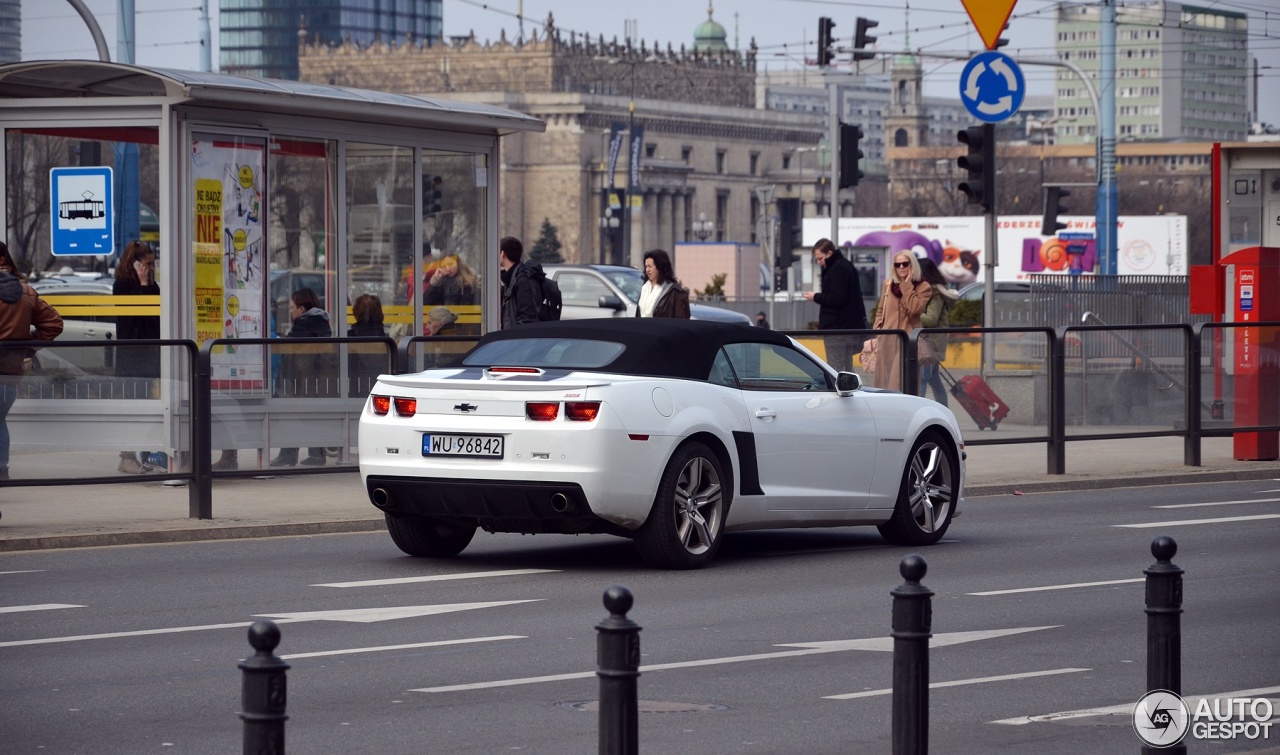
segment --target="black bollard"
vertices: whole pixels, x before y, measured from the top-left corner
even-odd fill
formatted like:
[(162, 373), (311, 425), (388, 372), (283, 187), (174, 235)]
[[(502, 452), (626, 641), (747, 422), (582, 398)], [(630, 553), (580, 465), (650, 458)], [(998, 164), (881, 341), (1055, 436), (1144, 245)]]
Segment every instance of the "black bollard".
[[(1181, 696), (1181, 656), (1180, 615), (1182, 611), (1183, 594), (1182, 569), (1170, 562), (1177, 550), (1177, 543), (1171, 536), (1160, 535), (1151, 542), (1151, 552), (1157, 562), (1144, 570), (1146, 578), (1147, 650), (1147, 691), (1165, 690)], [(1185, 744), (1180, 743), (1172, 747), (1156, 748), (1144, 746), (1141, 752), (1182, 754), (1187, 752)]]
[(906, 582), (891, 591), (893, 598), (892, 633), (893, 639), (892, 754), (897, 755), (922, 755), (928, 752), (928, 709), (929, 675), (928, 642), (931, 635), (931, 598), (934, 593), (919, 582), (927, 573), (927, 563), (921, 555), (911, 553), (900, 561), (900, 572)]
[(635, 755), (638, 751), (638, 707), (637, 680), (639, 676), (640, 644), (639, 634), (641, 627), (626, 616), (633, 604), (633, 595), (626, 587), (614, 585), (605, 590), (602, 602), (611, 615), (597, 624), (597, 655), (600, 698), (599, 703), (599, 754), (604, 755)]
[(248, 640), (257, 653), (238, 664), (243, 673), (242, 693), (243, 751), (246, 755), (282, 755), (285, 751), (285, 731), (287, 692), (286, 671), (291, 667), (272, 653), (282, 639), (278, 626), (271, 621), (261, 620), (253, 623), (248, 630)]

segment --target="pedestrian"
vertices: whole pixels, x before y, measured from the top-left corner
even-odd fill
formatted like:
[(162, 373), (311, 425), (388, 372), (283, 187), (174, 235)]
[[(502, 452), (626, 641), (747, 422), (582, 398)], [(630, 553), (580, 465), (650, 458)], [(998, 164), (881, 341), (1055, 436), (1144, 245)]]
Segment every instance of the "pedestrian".
[[(867, 326), (866, 314), (857, 271), (850, 260), (845, 258), (830, 239), (822, 238), (813, 247), (813, 260), (821, 269), (821, 292), (804, 292), (804, 298), (819, 305), (819, 330), (865, 330)], [(829, 336), (824, 339), (828, 363), (838, 371), (852, 370), (852, 355), (862, 349), (863, 341), (862, 336)]]
[[(153, 346), (116, 347), (115, 374), (123, 379), (121, 387), (126, 399), (152, 399), (161, 370), (161, 349)], [(160, 288), (155, 278), (156, 252), (145, 242), (135, 240), (128, 243), (115, 269), (113, 296), (160, 296)], [(160, 317), (156, 315), (117, 315), (116, 320), (116, 337), (117, 341), (140, 340), (158, 340), (160, 336)], [(131, 451), (121, 451), (118, 471), (125, 474), (136, 474), (167, 470), (167, 458), (163, 452), (135, 454)]]
[(426, 314), (424, 324), (424, 335), (429, 336), (444, 335), (458, 335), (452, 327), (459, 317), (445, 306), (438, 306), (433, 308)]
[[(348, 361), (349, 397), (366, 397), (378, 376), (390, 370), (385, 348), (377, 344), (354, 344), (349, 346)], [(356, 298), (352, 308), (355, 322), (347, 331), (347, 337), (386, 337), (385, 318), (379, 297), (371, 294), (363, 294)]]
[[(941, 377), (941, 363), (945, 361), (949, 337), (948, 333), (922, 333), (919, 338), (918, 359), (921, 371), (920, 393), (922, 397), (927, 395), (927, 388), (932, 387), (935, 400), (945, 406), (949, 405), (946, 388)], [(958, 297), (957, 292), (953, 291), (935, 263), (930, 258), (920, 258), (921, 280), (932, 285), (933, 292), (921, 317), (920, 324), (922, 328), (944, 328), (949, 326), (949, 315)]]
[[(920, 320), (933, 291), (932, 285), (922, 280), (919, 262), (915, 254), (908, 249), (894, 254), (891, 272), (884, 282), (873, 326), (874, 330), (899, 329), (909, 331), (920, 327)], [(876, 337), (874, 348), (876, 353), (875, 386), (901, 391), (900, 348), (898, 335), (889, 335)]]
[(689, 292), (675, 276), (672, 262), (667, 252), (661, 249), (654, 249), (643, 253), (645, 282), (641, 288), (637, 309), (637, 317), (690, 319)]
[[(330, 394), (324, 387), (333, 375), (331, 361), (322, 349), (316, 351), (299, 351), (291, 354), (285, 353), (281, 366), (281, 377), (282, 395), (316, 397)], [(333, 336), (329, 316), (320, 306), (318, 297), (311, 288), (302, 288), (292, 292), (290, 306), (291, 328), (286, 338), (325, 338)], [(298, 463), (298, 448), (281, 448), (278, 456), (270, 461), (270, 467), (293, 466)], [(300, 462), (305, 466), (323, 466), (325, 462), (325, 449), (321, 447), (309, 447), (309, 456)]]
[(765, 329), (770, 329), (770, 325), (767, 319), (765, 312), (762, 311), (757, 313), (756, 318), (756, 326)]
[(424, 293), (423, 304), (428, 305), (470, 305), (475, 304), (478, 277), (474, 270), (459, 258), (458, 254), (449, 254), (442, 259), (430, 277)]
[(523, 261), (523, 245), (518, 238), (508, 236), (500, 240), (499, 264), (502, 289), (501, 300), (501, 325), (504, 329), (539, 321), (539, 306), (542, 299), (540, 281), (545, 276), (539, 263), (532, 261)]
[[(16, 266), (5, 243), (0, 242), (0, 340), (10, 341), (53, 340), (63, 331), (63, 322), (58, 313), (19, 277)], [(34, 354), (30, 349), (4, 348), (0, 350), (0, 480), (9, 480), (10, 437), (7, 425), (7, 415), (16, 401), (19, 384), (26, 370), (25, 365)]]

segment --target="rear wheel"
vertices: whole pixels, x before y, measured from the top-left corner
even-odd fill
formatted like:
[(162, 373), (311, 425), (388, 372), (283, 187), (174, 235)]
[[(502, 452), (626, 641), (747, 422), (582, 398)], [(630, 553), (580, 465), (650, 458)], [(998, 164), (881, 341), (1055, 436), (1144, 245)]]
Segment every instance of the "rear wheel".
[(725, 519), (731, 496), (719, 459), (704, 443), (692, 442), (678, 448), (661, 476), (654, 503), (646, 522), (638, 531), (635, 539), (642, 558), (651, 565), (663, 568), (688, 569), (704, 566), (713, 558), (721, 544)]
[(949, 526), (955, 507), (959, 481), (959, 467), (954, 448), (937, 434), (932, 432), (921, 437), (914, 445), (904, 472), (899, 494), (892, 517), (878, 528), (884, 538), (894, 545), (933, 545), (941, 539)]
[(415, 557), (438, 558), (452, 557), (463, 551), (475, 535), (476, 527), (449, 525), (429, 518), (396, 516), (388, 513), (384, 515), (391, 538), (398, 548), (407, 554)]

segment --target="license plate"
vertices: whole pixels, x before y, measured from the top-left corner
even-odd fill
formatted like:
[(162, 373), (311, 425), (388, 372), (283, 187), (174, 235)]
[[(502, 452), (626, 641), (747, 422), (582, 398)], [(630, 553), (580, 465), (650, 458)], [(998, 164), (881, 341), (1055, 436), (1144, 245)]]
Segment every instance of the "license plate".
[(422, 452), (423, 456), (457, 456), (503, 459), (503, 435), (437, 434), (423, 434)]

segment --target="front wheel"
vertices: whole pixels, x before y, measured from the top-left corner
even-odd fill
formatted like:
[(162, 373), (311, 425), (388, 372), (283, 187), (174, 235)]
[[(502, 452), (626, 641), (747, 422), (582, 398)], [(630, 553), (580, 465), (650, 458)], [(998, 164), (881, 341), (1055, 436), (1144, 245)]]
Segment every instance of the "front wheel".
[(959, 467), (954, 448), (935, 433), (927, 433), (914, 443), (905, 471), (892, 517), (878, 528), (883, 537), (892, 544), (910, 546), (935, 544), (943, 537), (951, 521), (959, 491)]
[(692, 442), (678, 448), (661, 476), (654, 503), (647, 520), (637, 532), (635, 540), (642, 558), (652, 566), (674, 569), (689, 569), (704, 566), (713, 558), (721, 544), (725, 519), (731, 496), (719, 458), (704, 443)]
[(409, 556), (429, 558), (445, 558), (455, 556), (465, 549), (475, 534), (476, 527), (450, 525), (427, 518), (398, 516), (386, 513), (385, 518), (389, 533), (396, 546)]

